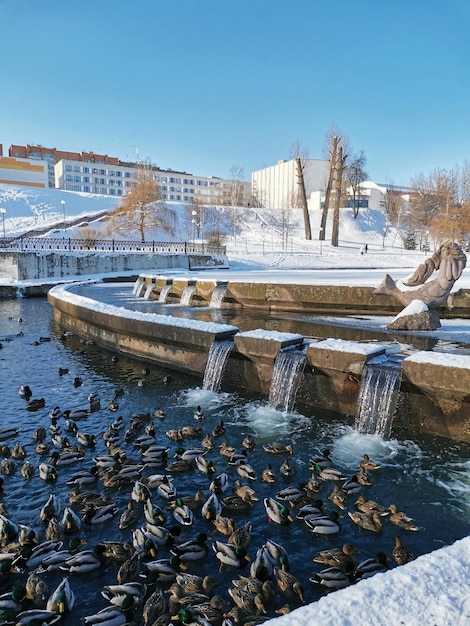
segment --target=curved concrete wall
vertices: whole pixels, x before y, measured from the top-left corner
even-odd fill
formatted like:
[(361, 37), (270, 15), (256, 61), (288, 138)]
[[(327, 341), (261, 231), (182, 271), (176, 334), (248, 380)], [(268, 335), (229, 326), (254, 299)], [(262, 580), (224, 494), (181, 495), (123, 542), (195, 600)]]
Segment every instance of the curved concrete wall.
[[(54, 317), (60, 325), (113, 351), (121, 352), (203, 378), (210, 347), (214, 341), (230, 338), (234, 338), (234, 346), (227, 364), (223, 381), (232, 386), (269, 394), (275, 359), (280, 350), (293, 346), (306, 351), (307, 363), (297, 395), (297, 404), (307, 407), (319, 407), (340, 413), (348, 420), (354, 421), (363, 371), (369, 359), (387, 351), (380, 344), (328, 339), (306, 342), (303, 336), (295, 333), (280, 333), (276, 331), (256, 330), (242, 333), (234, 326), (136, 312), (96, 302), (73, 293), (73, 286), (59, 286), (49, 290), (48, 299), (54, 308)], [(460, 356), (456, 367), (456, 356), (428, 352), (420, 352), (403, 360), (402, 393), (393, 428), (417, 432), (426, 432), (470, 442), (470, 357)]]

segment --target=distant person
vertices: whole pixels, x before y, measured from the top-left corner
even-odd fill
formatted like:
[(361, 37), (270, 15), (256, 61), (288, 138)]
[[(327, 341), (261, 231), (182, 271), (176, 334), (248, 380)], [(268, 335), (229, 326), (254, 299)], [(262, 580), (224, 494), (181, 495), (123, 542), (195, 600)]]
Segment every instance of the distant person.
[(360, 248), (360, 254), (363, 255), (364, 255), (364, 248), (362, 245)]
[(365, 244), (364, 251), (366, 254), (368, 251), (368, 244)]

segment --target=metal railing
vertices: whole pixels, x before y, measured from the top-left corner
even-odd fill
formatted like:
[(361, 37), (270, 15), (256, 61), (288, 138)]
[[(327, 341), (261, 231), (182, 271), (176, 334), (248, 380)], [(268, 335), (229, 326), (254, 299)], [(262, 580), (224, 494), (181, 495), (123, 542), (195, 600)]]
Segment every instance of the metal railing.
[(25, 237), (13, 238), (0, 238), (0, 249), (9, 251), (34, 252), (52, 251), (82, 253), (93, 252), (131, 253), (154, 254), (226, 254), (226, 246), (192, 242), (170, 242), (148, 241), (144, 242), (113, 239), (46, 238), (36, 237)]

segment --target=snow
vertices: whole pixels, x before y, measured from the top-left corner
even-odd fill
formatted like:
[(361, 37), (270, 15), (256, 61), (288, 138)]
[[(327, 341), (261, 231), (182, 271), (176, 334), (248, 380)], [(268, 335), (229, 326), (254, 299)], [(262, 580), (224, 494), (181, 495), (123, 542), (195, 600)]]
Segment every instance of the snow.
[(239, 334), (244, 337), (282, 342), (290, 342), (294, 340), (298, 340), (303, 341), (304, 338), (303, 335), (295, 333), (288, 333), (276, 331), (267, 330), (259, 329), (253, 329), (255, 330), (246, 331)]
[[(226, 241), (230, 270), (207, 270), (191, 273), (191, 279), (222, 281), (248, 280), (266, 283), (325, 284), (343, 284), (351, 286), (378, 286), (387, 272), (397, 281), (406, 279), (427, 256), (424, 252), (403, 250), (398, 232), (386, 223), (384, 214), (378, 211), (361, 210), (356, 220), (347, 209), (341, 211), (339, 247), (333, 247), (326, 241), (305, 241), (303, 234), (303, 216), (301, 210), (292, 210), (292, 228), (287, 246), (282, 244), (284, 237), (279, 227), (269, 221), (273, 212), (252, 209), (243, 213), (239, 222), (240, 233)], [(353, 586), (330, 594), (317, 602), (270, 621), (277, 626), (321, 625), (326, 626), (355, 626), (368, 623), (377, 626), (405, 625), (464, 626), (470, 623), (470, 537), (382, 574), (378, 574)], [(20, 235), (30, 229), (49, 225), (58, 229), (51, 236), (80, 236), (80, 228), (71, 227), (64, 231), (62, 224), (61, 200), (65, 199), (67, 220), (80, 215), (88, 216), (114, 207), (117, 199), (106, 196), (93, 196), (55, 190), (37, 190), (0, 185), (0, 206), (6, 209), (5, 220), (6, 236)], [(470, 368), (470, 357), (453, 353), (417, 352), (407, 360)], [(470, 342), (470, 322), (463, 320), (443, 320), (441, 329), (426, 336)], [(96, 310), (130, 316), (138, 320), (147, 320), (149, 315), (95, 303)], [(212, 324), (171, 317), (171, 323), (207, 330)], [(61, 287), (53, 288), (71, 301), (89, 306), (92, 302)], [(466, 268), (453, 289), (470, 289), (470, 268)], [(322, 347), (349, 350), (348, 342), (330, 339), (322, 342)], [(357, 323), (373, 325), (380, 329), (390, 321), (369, 316), (367, 322), (361, 319)], [(312, 232), (319, 233), (320, 214), (311, 214)], [(190, 235), (181, 224), (175, 238), (190, 240)], [(151, 315), (152, 320), (170, 324), (169, 317)], [(103, 224), (89, 219), (91, 227), (99, 231)], [(172, 270), (170, 276), (187, 276), (187, 272)], [(367, 243), (369, 251), (361, 256), (359, 249)], [(215, 324), (218, 333), (222, 327), (232, 329), (237, 327)], [(363, 350), (362, 344), (354, 343), (354, 351)], [(327, 224), (327, 236), (331, 231), (331, 225)], [(157, 232), (155, 239), (164, 238)], [(378, 349), (373, 343), (368, 349)]]
[(49, 292), (65, 302), (85, 307), (90, 310), (110, 315), (115, 315), (138, 321), (155, 323), (174, 327), (185, 328), (207, 332), (216, 333), (234, 333), (238, 331), (237, 327), (232, 325), (200, 321), (187, 318), (180, 318), (171, 316), (133, 311), (125, 308), (99, 302), (72, 292), (73, 285), (59, 285), (54, 287)]
[(377, 353), (381, 348), (381, 346), (377, 344), (356, 342), (339, 339), (330, 338), (316, 343), (315, 342), (315, 347), (328, 350), (332, 350), (338, 352), (344, 352), (360, 354), (365, 356)]
[(464, 355), (446, 353), (429, 351), (419, 351), (405, 358), (406, 361), (417, 363), (438, 365), (446, 367), (452, 367), (466, 369), (470, 369), (470, 356)]
[(428, 311), (428, 306), (422, 301), (418, 299), (415, 299), (408, 305), (395, 317), (393, 321), (394, 321), (404, 316), (416, 315), (420, 313)]
[(317, 602), (292, 612), (269, 622), (273, 626), (358, 626), (362, 624), (370, 624), (376, 626), (391, 626), (402, 624), (406, 626), (467, 626), (470, 622), (470, 587), (469, 583), (470, 553), (470, 538), (468, 537), (451, 545), (422, 556), (407, 564), (373, 576), (345, 589), (336, 591), (322, 598)]

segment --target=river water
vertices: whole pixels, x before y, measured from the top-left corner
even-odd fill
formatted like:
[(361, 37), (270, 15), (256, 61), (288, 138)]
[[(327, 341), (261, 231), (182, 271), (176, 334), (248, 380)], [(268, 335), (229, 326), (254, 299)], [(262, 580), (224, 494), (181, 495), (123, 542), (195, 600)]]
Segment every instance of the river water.
[[(0, 428), (19, 427), (18, 434), (2, 442), (12, 449), (16, 442), (25, 445), (28, 460), (37, 468), (31, 480), (25, 480), (19, 471), (23, 461), (17, 460), (15, 473), (3, 476), (6, 489), (0, 499), (14, 523), (31, 526), (44, 541), (45, 527), (38, 514), (52, 492), (57, 496), (62, 511), (69, 503), (70, 488), (65, 483), (79, 469), (92, 467), (94, 456), (107, 453), (103, 432), (120, 415), (127, 429), (134, 414), (163, 409), (167, 416), (162, 420), (154, 419), (157, 443), (168, 447), (170, 461), (179, 445), (169, 440), (166, 430), (194, 424), (202, 427), (202, 436), (183, 441), (184, 448), (200, 446), (201, 438), (223, 420), (226, 430), (206, 457), (214, 462), (216, 473), (227, 472), (232, 487), (239, 474), (218, 451), (222, 440), (240, 450), (243, 438), (249, 433), (256, 439), (256, 448), (247, 455), (258, 479), (250, 483), (260, 499), (246, 514), (223, 511), (239, 525), (248, 517), (254, 525), (248, 553), (251, 560), (268, 537), (283, 545), (290, 555), (291, 571), (304, 585), (306, 602), (316, 601), (323, 592), (307, 580), (323, 567), (312, 560), (319, 551), (351, 542), (359, 551), (361, 560), (382, 550), (390, 557), (397, 533), (417, 557), (468, 535), (470, 514), (470, 446), (442, 439), (422, 436), (405, 440), (358, 434), (336, 416), (317, 411), (307, 414), (279, 412), (267, 407), (267, 398), (222, 389), (219, 393), (203, 390), (201, 380), (120, 356), (114, 360), (111, 353), (67, 334), (53, 322), (52, 309), (45, 299), (0, 300), (0, 389), (2, 404)], [(289, 485), (304, 483), (310, 478), (309, 458), (327, 447), (331, 450), (334, 465), (350, 478), (355, 472), (364, 452), (382, 466), (372, 477), (372, 485), (363, 488), (363, 495), (387, 506), (394, 503), (417, 521), (419, 532), (399, 531), (386, 519), (380, 535), (358, 528), (343, 511), (340, 534), (327, 537), (315, 536), (300, 519), (284, 527), (268, 522), (262, 500)], [(40, 426), (50, 427), (49, 412), (57, 405), (61, 410), (88, 407), (87, 397), (95, 391), (100, 395), (102, 408), (77, 422), (80, 430), (97, 436), (95, 449), (86, 448), (84, 460), (60, 469), (57, 481), (50, 483), (39, 479), (38, 465), (48, 457), (36, 454), (33, 433)], [(72, 615), (60, 622), (71, 626), (108, 604), (101, 594), (102, 586), (116, 583), (118, 563), (107, 561), (99, 571), (85, 575), (70, 575), (69, 581), (78, 599)], [(107, 489), (99, 479), (91, 488), (112, 497), (119, 511), (113, 519), (98, 526), (83, 524), (78, 536), (87, 541), (87, 550), (102, 541), (132, 541), (132, 529), (146, 524), (140, 502), (138, 522), (126, 530), (119, 530), (119, 517), (129, 501), (132, 485)], [(208, 554), (203, 560), (188, 564), (190, 573), (215, 575), (219, 584), (217, 592), (230, 602), (227, 587), (240, 571), (228, 568), (218, 573), (218, 563), (211, 548), (212, 540), (227, 540), (196, 511), (192, 527), (182, 529), (183, 539), (194, 538), (201, 531), (210, 536)], [(210, 478), (195, 469), (173, 475), (177, 495), (194, 495), (198, 489), (209, 495)], [(278, 469), (288, 455), (274, 456), (263, 451), (263, 444), (274, 442), (291, 443), (294, 451), (289, 459), (295, 471), (293, 478), (282, 477)], [(34, 398), (45, 398), (45, 407), (31, 412), (18, 392), (20, 385), (30, 385)], [(120, 444), (129, 459), (139, 463), (142, 457), (133, 441), (126, 442), (122, 435)], [(326, 513), (335, 509), (329, 499), (331, 483), (324, 482), (318, 495), (323, 500)], [(287, 602), (294, 608), (297, 601), (278, 592), (267, 616)], [(41, 574), (52, 592), (64, 576), (64, 572)], [(27, 570), (1, 582), (4, 591), (26, 580)], [(278, 476), (274, 484), (263, 483), (260, 475), (269, 462)], [(117, 388), (124, 390), (117, 413), (107, 408)], [(197, 404), (202, 407), (205, 420), (197, 423), (193, 417)], [(165, 500), (153, 492), (152, 503), (165, 507)], [(169, 508), (166, 512), (166, 527), (175, 524)], [(157, 558), (168, 558), (169, 550), (161, 547)], [(355, 510), (356, 495), (349, 497), (349, 510)], [(161, 473), (166, 469), (145, 469), (142, 474)], [(80, 377), (82, 384), (75, 387), (73, 378)], [(59, 375), (59, 368), (69, 369), (67, 374)], [(76, 445), (74, 437), (68, 434), (71, 444)], [(46, 439), (52, 450), (51, 434)], [(139, 573), (147, 572), (143, 562)], [(63, 431), (66, 420), (59, 418)], [(78, 514), (81, 507), (72, 505)]]

